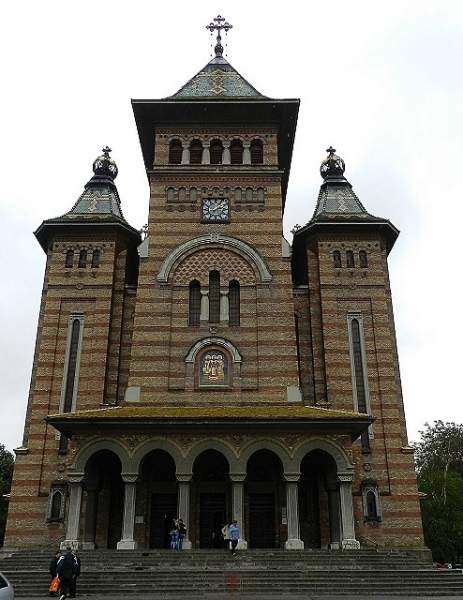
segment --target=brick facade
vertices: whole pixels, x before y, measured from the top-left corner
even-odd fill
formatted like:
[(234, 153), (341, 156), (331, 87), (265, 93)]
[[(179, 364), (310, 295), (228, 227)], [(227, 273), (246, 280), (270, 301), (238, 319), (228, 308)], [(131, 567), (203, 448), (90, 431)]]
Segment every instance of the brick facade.
[[(294, 549), (353, 546), (423, 546), (423, 539), (412, 452), (407, 442), (387, 259), (397, 233), (390, 223), (367, 214), (339, 169), (340, 159), (331, 151), (314, 217), (295, 234), (292, 250), (282, 238), (282, 220), (299, 101), (274, 101), (262, 96), (245, 82), (224, 59), (217, 55), (197, 77), (214, 79), (219, 69), (224, 98), (198, 96), (203, 80), (194, 80), (166, 101), (133, 101), (150, 187), (148, 231), (143, 241), (122, 216), (114, 183), (115, 167), (108, 150), (94, 164), (94, 174), (74, 208), (62, 217), (44, 222), (36, 233), (47, 260), (23, 446), (18, 448), (5, 543), (6, 547), (45, 546), (62, 540), (85, 547), (160, 548), (167, 546), (170, 520), (181, 515), (188, 523), (187, 548), (217, 547), (223, 522), (239, 518), (244, 546)], [(215, 219), (204, 213), (207, 199), (220, 211), (225, 203), (229, 212)], [(68, 251), (74, 252), (73, 267), (65, 266)], [(181, 161), (173, 156), (172, 143), (181, 149)], [(198, 159), (192, 159), (194, 145), (203, 147)], [(252, 143), (257, 143), (261, 156), (252, 154)]]

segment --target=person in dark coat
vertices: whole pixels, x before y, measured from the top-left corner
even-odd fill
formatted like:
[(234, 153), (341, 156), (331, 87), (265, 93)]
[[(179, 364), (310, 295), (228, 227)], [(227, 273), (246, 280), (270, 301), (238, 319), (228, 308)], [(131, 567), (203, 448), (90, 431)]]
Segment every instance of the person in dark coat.
[(77, 569), (77, 562), (76, 558), (71, 551), (71, 546), (67, 546), (65, 552), (60, 557), (57, 564), (56, 573), (60, 579), (59, 600), (65, 600), (70, 593), (70, 587), (72, 579)]
[[(50, 562), (49, 568), (51, 579), (52, 580), (55, 578), (56, 574), (56, 570), (58, 561), (61, 555), (61, 551), (57, 551), (54, 555)], [(49, 592), (50, 597), (54, 597), (55, 593), (53, 592)]]
[(80, 557), (77, 552), (78, 551), (74, 549), (70, 552), (75, 556), (76, 564), (76, 568), (75, 573), (71, 581), (70, 588), (70, 598), (75, 598), (76, 596), (76, 588), (77, 578), (80, 574), (81, 570), (81, 561)]

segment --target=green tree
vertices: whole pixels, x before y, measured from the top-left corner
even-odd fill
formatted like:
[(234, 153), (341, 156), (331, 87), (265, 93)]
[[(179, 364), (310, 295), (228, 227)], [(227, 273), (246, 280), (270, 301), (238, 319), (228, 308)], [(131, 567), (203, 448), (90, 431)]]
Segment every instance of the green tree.
[(461, 500), (463, 492), (463, 425), (439, 421), (435, 421), (433, 425), (425, 424), (426, 430), (420, 431), (421, 439), (416, 446), (415, 458), (418, 475), (418, 483), (419, 491), (426, 495), (421, 503), (422, 515), (425, 543), (432, 551), (434, 560), (441, 562), (451, 561), (455, 562), (463, 556), (463, 504)]
[(4, 496), (10, 493), (14, 464), (14, 457), (9, 451), (5, 449), (4, 445), (0, 443), (0, 546), (4, 545), (3, 544), (8, 507), (8, 500)]

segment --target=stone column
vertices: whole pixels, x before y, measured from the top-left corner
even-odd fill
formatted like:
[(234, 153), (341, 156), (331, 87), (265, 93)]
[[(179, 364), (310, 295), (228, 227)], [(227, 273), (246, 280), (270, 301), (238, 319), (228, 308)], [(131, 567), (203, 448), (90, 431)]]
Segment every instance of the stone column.
[(226, 292), (221, 292), (220, 297), (220, 320), (221, 322), (230, 320), (229, 319), (229, 304), (228, 291)]
[(84, 539), (81, 545), (82, 549), (95, 549), (95, 537), (97, 517), (98, 498), (99, 492), (97, 485), (92, 485), (90, 486), (86, 484), (86, 495), (85, 516)]
[(201, 289), (201, 296), (200, 317), (200, 321), (208, 321), (209, 319), (209, 298), (208, 291), (202, 291)]
[(232, 482), (232, 507), (233, 513), (231, 517), (232, 520), (237, 520), (238, 527), (240, 528), (240, 538), (238, 544), (237, 549), (242, 550), (247, 550), (247, 543), (244, 537), (244, 481), (247, 475), (243, 474), (230, 474), (230, 478)]
[(84, 474), (69, 475), (70, 487), (70, 492), (67, 527), (66, 538), (61, 544), (61, 549), (65, 548), (69, 545), (73, 548), (79, 548), (79, 541), (80, 519), (82, 499), (82, 493)]
[(122, 474), (122, 479), (124, 482), (124, 507), (123, 512), (122, 539), (117, 544), (117, 549), (137, 549), (137, 544), (134, 539), (135, 512), (136, 490), (136, 482), (139, 474)]
[(299, 509), (298, 500), (298, 483), (300, 478), (300, 474), (285, 474), (284, 477), (286, 481), (286, 497), (287, 519), (287, 540), (285, 543), (285, 549), (290, 550), (300, 550), (304, 549), (304, 544), (300, 539)]
[(222, 164), (227, 164), (227, 165), (231, 164), (231, 153), (230, 148), (229, 146), (225, 146), (223, 149), (223, 160)]
[(181, 164), (185, 165), (190, 163), (190, 152), (189, 147), (184, 145), (182, 149), (182, 155)]
[(177, 474), (176, 476), (179, 487), (179, 496), (178, 517), (183, 519), (186, 525), (187, 529), (186, 535), (183, 541), (183, 550), (192, 550), (192, 543), (189, 537), (190, 509), (190, 483), (192, 478), (192, 474)]
[(341, 515), (342, 533), (342, 549), (356, 549), (360, 548), (360, 544), (355, 538), (355, 531), (352, 496), (352, 487), (353, 473), (338, 473)]
[(244, 144), (243, 147), (243, 164), (251, 164), (250, 145), (251, 144)]

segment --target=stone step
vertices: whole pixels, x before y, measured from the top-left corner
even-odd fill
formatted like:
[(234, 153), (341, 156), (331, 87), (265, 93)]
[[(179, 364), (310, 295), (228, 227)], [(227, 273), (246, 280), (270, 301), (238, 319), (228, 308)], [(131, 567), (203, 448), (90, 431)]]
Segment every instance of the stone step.
[[(124, 551), (97, 550), (80, 552), (83, 568), (78, 584), (78, 594), (122, 597), (150, 593), (160, 593), (167, 598), (177, 596), (185, 597), (193, 593), (218, 594), (232, 591), (251, 594), (283, 594), (289, 592), (347, 595), (363, 595), (454, 596), (463, 596), (463, 574), (457, 571), (437, 570), (425, 561), (422, 554), (411, 551), (397, 552), (369, 550), (351, 551), (310, 551), (298, 552), (272, 551), (243, 551), (232, 557), (227, 551)], [(14, 585), (17, 598), (47, 594), (49, 582), (48, 567), (51, 556), (46, 552), (32, 551), (16, 552), (0, 561), (0, 568)]]

